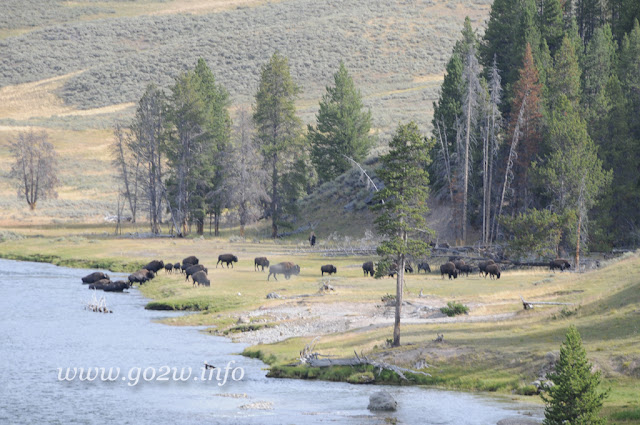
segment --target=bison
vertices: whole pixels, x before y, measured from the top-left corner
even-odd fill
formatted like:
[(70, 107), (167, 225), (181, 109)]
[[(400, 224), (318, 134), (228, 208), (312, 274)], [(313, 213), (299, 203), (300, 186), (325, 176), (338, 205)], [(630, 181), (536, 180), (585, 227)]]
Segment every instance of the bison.
[(465, 264), (461, 264), (459, 270), (459, 275), (465, 274), (468, 277), (471, 272), (473, 271), (473, 267), (471, 265)]
[(365, 277), (369, 275), (369, 273), (371, 277), (373, 277), (375, 273), (375, 270), (374, 265), (372, 261), (368, 261), (363, 263), (362, 267), (364, 274)]
[(188, 282), (189, 277), (190, 277), (199, 271), (203, 271), (208, 274), (208, 270), (201, 264), (196, 264), (198, 265), (193, 265), (186, 269), (185, 274), (185, 280), (187, 280)]
[(563, 259), (558, 259), (552, 260), (549, 264), (551, 270), (555, 272), (555, 269), (560, 269), (560, 271), (564, 271), (565, 269), (569, 269), (571, 268), (570, 264), (567, 260)]
[(111, 281), (108, 279), (101, 279), (99, 280), (94, 282), (89, 285), (89, 289), (103, 290), (107, 285), (111, 284)]
[(414, 271), (414, 270), (410, 262), (406, 262), (404, 267), (405, 273), (413, 273)]
[(426, 274), (428, 271), (430, 274), (431, 270), (429, 264), (425, 262), (418, 264), (418, 272), (419, 274), (420, 270), (424, 270)]
[(228, 268), (230, 264), (233, 269), (233, 264), (234, 262), (238, 262), (238, 258), (235, 255), (231, 254), (223, 254), (218, 256), (218, 261), (216, 264), (216, 269), (219, 263), (226, 263)]
[(454, 262), (453, 263), (458, 271), (462, 270), (461, 269), (461, 266), (465, 264), (464, 260), (463, 260), (459, 259), (461, 260), (457, 260), (451, 261), (450, 259), (450, 262)]
[(485, 261), (479, 263), (478, 265), (480, 273), (480, 275), (484, 276), (486, 279), (486, 268), (488, 265), (495, 264), (494, 260), (490, 260), (492, 259)]
[(207, 276), (207, 275), (204, 270), (202, 270), (195, 272), (192, 276), (193, 280), (193, 284), (195, 287), (196, 283), (198, 286), (202, 285), (208, 287), (210, 286), (210, 281)]
[(334, 273), (337, 273), (337, 271), (336, 267), (330, 264), (329, 265), (325, 265), (321, 266), (321, 270), (322, 274), (323, 277), (325, 272), (329, 274), (330, 275)]
[(181, 272), (181, 263), (178, 262), (174, 264), (173, 267), (174, 270), (180, 270)]
[(265, 257), (256, 257), (254, 260), (254, 271), (258, 269), (257, 268), (259, 265), (261, 268), (261, 272), (262, 270), (263, 272), (265, 267), (269, 267), (270, 263), (268, 259)]
[(156, 276), (155, 275), (152, 271), (144, 269), (142, 269), (130, 275), (129, 274), (128, 281), (131, 283), (138, 283), (142, 284), (149, 280), (154, 278)]
[(106, 292), (123, 292), (125, 288), (126, 289), (130, 288), (132, 284), (119, 280), (121, 281), (111, 282), (102, 289)]
[(161, 260), (153, 260), (145, 266), (144, 265), (144, 269), (151, 271), (155, 273), (164, 268), (164, 262)]
[(290, 262), (282, 262), (275, 265), (270, 266), (269, 270), (268, 281), (270, 280), (270, 276), (273, 275), (275, 280), (277, 280), (277, 274), (284, 274), (286, 279), (289, 279), (291, 275), (298, 275), (300, 271), (300, 267)]
[(440, 266), (441, 274), (441, 275), (443, 279), (446, 273), (450, 279), (454, 278), (455, 280), (458, 276), (458, 272), (454, 263), (450, 262), (448, 262)]
[(173, 269), (173, 263), (166, 263), (164, 267), (166, 273), (171, 273)]
[(186, 264), (195, 265), (199, 263), (199, 259), (197, 257), (193, 256), (188, 256), (190, 257), (187, 257), (182, 260), (182, 264), (184, 265)]
[(501, 275), (501, 270), (498, 264), (491, 264), (486, 266), (486, 274), (488, 274), (492, 280), (494, 278), (499, 279)]
[(83, 284), (90, 284), (98, 281), (104, 279), (109, 279), (108, 275), (102, 272), (94, 272), (84, 277), (82, 277), (82, 280)]

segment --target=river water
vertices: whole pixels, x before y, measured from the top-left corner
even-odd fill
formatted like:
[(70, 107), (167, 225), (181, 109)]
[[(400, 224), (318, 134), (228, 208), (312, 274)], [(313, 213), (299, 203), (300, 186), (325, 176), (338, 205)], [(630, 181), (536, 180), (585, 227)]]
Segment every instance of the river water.
[[(267, 378), (263, 362), (236, 355), (245, 348), (224, 338), (207, 335), (196, 328), (173, 327), (153, 322), (178, 313), (143, 310), (147, 300), (135, 289), (128, 293), (103, 293), (112, 314), (93, 313), (83, 308), (93, 295), (80, 280), (89, 270), (63, 268), (46, 264), (0, 260), (0, 423), (57, 423), (182, 424), (197, 423), (220, 424), (380, 424), (387, 418), (394, 418), (401, 424), (494, 424), (501, 418), (531, 413), (530, 407), (481, 395), (408, 387), (377, 386)], [(67, 368), (114, 368), (120, 368), (120, 375), (113, 381), (101, 381), (60, 380), (59, 367), (65, 377)], [(390, 413), (372, 413), (367, 410), (369, 396), (380, 388), (390, 391), (398, 402), (398, 411)], [(190, 366), (193, 374), (186, 382), (173, 381), (173, 368), (187, 372)], [(220, 374), (202, 375), (202, 367), (205, 361), (218, 367)], [(222, 385), (227, 365), (227, 381)]]

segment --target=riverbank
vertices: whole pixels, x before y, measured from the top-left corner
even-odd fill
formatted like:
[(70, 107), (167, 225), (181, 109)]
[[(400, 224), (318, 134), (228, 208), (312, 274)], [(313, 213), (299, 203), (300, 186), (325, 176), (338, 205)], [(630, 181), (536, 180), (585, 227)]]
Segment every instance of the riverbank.
[[(84, 232), (70, 236), (24, 234), (21, 238), (0, 243), (0, 257), (47, 260), (54, 256), (70, 265), (79, 260), (122, 264), (123, 269), (155, 259), (176, 262), (189, 255), (197, 255), (209, 269), (212, 288), (194, 288), (179, 275), (161, 275), (139, 289), (162, 308), (200, 310), (197, 314), (165, 319), (166, 323), (177, 325), (205, 325), (210, 333), (229, 336), (235, 341), (251, 344), (244, 355), (258, 357), (270, 364), (272, 376), (352, 381), (369, 370), (317, 370), (299, 366), (286, 366), (298, 360), (300, 351), (318, 335), (316, 351), (327, 356), (351, 357), (355, 351), (385, 362), (430, 373), (420, 383), (442, 388), (497, 392), (519, 400), (537, 401), (530, 386), (557, 352), (569, 325), (576, 324), (582, 335), (590, 359), (603, 373), (613, 392), (605, 407), (605, 412), (614, 423), (640, 423), (639, 387), (640, 371), (640, 334), (640, 260), (637, 255), (631, 255), (599, 270), (583, 274), (551, 273), (547, 270), (507, 271), (498, 282), (474, 276), (449, 281), (436, 274), (408, 275), (402, 331), (402, 347), (392, 349), (387, 347), (393, 324), (392, 308), (380, 299), (395, 290), (394, 280), (363, 278), (361, 266), (366, 257), (325, 257), (299, 242), (275, 243), (271, 241), (231, 242), (227, 239), (150, 239), (120, 238)], [(301, 266), (301, 276), (267, 282), (266, 272), (254, 271), (253, 260), (255, 256), (266, 256), (273, 262), (292, 260)], [(449, 301), (458, 301), (470, 307), (470, 315), (447, 318), (438, 310)], [(575, 305), (542, 307), (531, 311), (523, 311), (519, 296), (529, 300), (567, 302)], [(217, 255), (234, 252), (241, 259), (232, 269), (215, 268)], [(338, 274), (332, 277), (320, 277), (320, 266), (329, 262), (337, 266)], [(398, 379), (391, 375), (372, 373), (377, 382), (395, 383)], [(325, 281), (333, 286), (336, 291), (318, 292)], [(265, 299), (271, 291), (279, 294), (282, 299)], [(437, 333), (443, 335), (443, 342), (435, 342)]]

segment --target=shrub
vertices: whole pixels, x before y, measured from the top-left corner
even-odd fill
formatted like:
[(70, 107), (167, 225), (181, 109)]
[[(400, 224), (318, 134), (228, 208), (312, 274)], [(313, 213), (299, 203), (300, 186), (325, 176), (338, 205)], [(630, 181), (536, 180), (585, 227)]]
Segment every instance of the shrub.
[(440, 308), (440, 311), (450, 317), (463, 314), (468, 314), (469, 308), (461, 303), (453, 302), (447, 302), (447, 307)]

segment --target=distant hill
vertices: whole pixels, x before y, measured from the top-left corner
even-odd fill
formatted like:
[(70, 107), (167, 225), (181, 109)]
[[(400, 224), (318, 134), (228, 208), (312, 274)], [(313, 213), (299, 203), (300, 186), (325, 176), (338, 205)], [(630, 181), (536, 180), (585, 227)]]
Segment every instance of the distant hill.
[[(115, 211), (117, 183), (113, 178), (108, 149), (112, 136), (111, 129), (115, 120), (127, 120), (146, 85), (152, 82), (167, 88), (179, 73), (192, 69), (199, 57), (205, 58), (218, 80), (230, 90), (233, 107), (252, 104), (261, 67), (276, 49), (289, 58), (292, 74), (303, 90), (297, 105), (299, 114), (305, 123), (313, 123), (319, 100), (341, 60), (345, 62), (372, 113), (374, 130), (382, 148), (398, 122), (415, 120), (425, 133), (430, 127), (432, 109), (453, 44), (459, 35), (465, 15), (469, 15), (476, 27), (483, 27), (490, 6), (490, 0), (439, 1), (423, 0), (300, 0), (278, 1), (239, 0), (235, 1), (175, 0), (114, 1), (4, 0), (0, 5), (0, 145), (20, 129), (28, 127), (47, 128), (63, 159), (60, 198), (42, 204), (43, 210), (33, 213), (23, 210), (14, 189), (6, 179), (0, 180), (0, 214), (20, 222), (98, 219)], [(8, 171), (7, 160), (0, 162), (0, 174)], [(0, 146), (0, 157), (6, 159), (7, 149)]]

